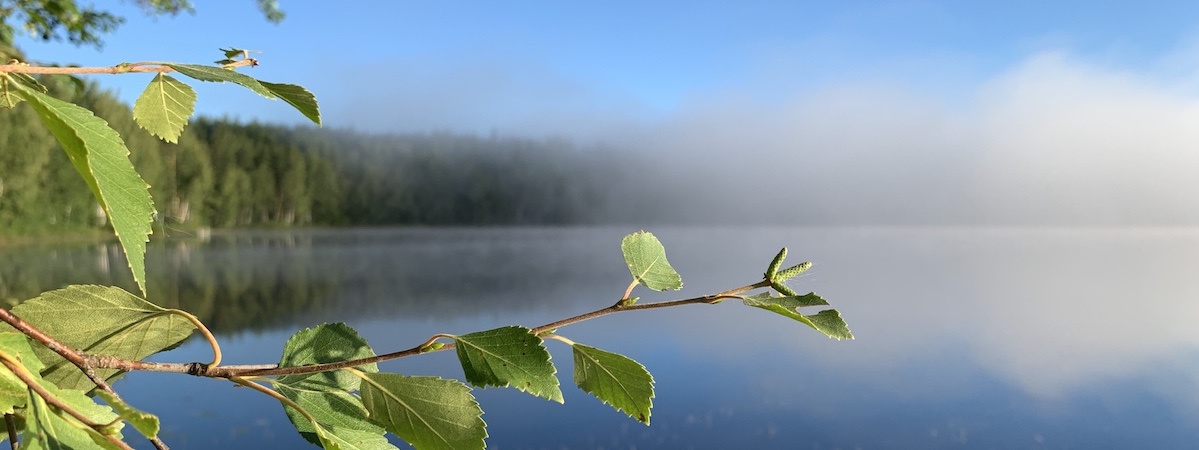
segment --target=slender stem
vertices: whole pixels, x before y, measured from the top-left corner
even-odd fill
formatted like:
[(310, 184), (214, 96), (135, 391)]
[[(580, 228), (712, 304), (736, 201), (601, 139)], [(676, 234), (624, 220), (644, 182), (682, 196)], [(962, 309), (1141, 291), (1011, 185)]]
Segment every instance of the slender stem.
[[(79, 368), (86, 377), (99, 389), (110, 394), (117, 400), (121, 400), (120, 395), (101, 377), (96, 374), (94, 368), (99, 367), (105, 367), (90, 362), (90, 355), (85, 355), (75, 350), (46, 334), (39, 329), (13, 314), (8, 309), (0, 308), (0, 319), (42, 344)], [(160, 439), (156, 437), (149, 439), (157, 450), (169, 450), (169, 447)]]
[(575, 342), (569, 339), (556, 334), (551, 334), (546, 336), (544, 338), (557, 340), (571, 346), (575, 345)]
[[(429, 345), (438, 338), (449, 336), (439, 333), (425, 343), (409, 349), (367, 358), (331, 363), (282, 368), (243, 370), (235, 366), (228, 366), (217, 368), (204, 376), (230, 377), (235, 376), (273, 376), (315, 373), (339, 369), (344, 369), (366, 364), (376, 363), (433, 351), (449, 350), (456, 347), (451, 342), (436, 350), (427, 349)], [(738, 294), (751, 290), (770, 286), (769, 281), (764, 281), (714, 294), (686, 299), (624, 306), (618, 304), (537, 327), (532, 329), (533, 334), (540, 335), (550, 330), (614, 313), (624, 311), (651, 309), (696, 304), (713, 303), (726, 298), (735, 298)]]
[(634, 289), (638, 284), (638, 282), (635, 278), (627, 287), (625, 292), (621, 298), (622, 301), (629, 299), (631, 294)]
[(218, 342), (209, 329), (194, 315), (185, 311), (177, 309), (171, 309), (167, 312), (183, 316), (188, 319), (200, 332), (208, 342), (212, 349), (213, 353), (213, 361), (207, 365), (211, 368), (219, 367), (222, 357), (222, 353)]
[[(125, 371), (142, 371), (184, 373), (199, 376), (218, 378), (230, 378), (256, 376), (277, 376), (307, 374), (343, 369), (426, 353), (454, 349), (456, 345), (452, 342), (434, 350), (431, 346), (437, 339), (451, 336), (443, 334), (437, 334), (418, 346), (407, 349), (365, 358), (330, 363), (281, 368), (276, 365), (234, 365), (214, 367), (199, 363), (158, 363), (128, 360), (107, 355), (82, 355), (76, 352), (80, 367), (113, 368)], [(622, 311), (644, 310), (695, 304), (710, 304), (729, 298), (736, 298), (738, 294), (751, 290), (770, 286), (770, 281), (764, 280), (759, 282), (714, 294), (677, 300), (629, 305), (617, 304), (533, 328), (531, 333), (539, 335), (558, 328)], [(5, 316), (6, 310), (0, 309), (0, 319), (13, 324)], [(21, 320), (8, 314), (12, 319)], [(50, 342), (56, 342), (47, 337)]]
[(19, 450), (19, 444), (15, 422), (13, 415), (9, 413), (5, 413), (5, 423), (9, 438), (10, 446), (11, 450)]
[(252, 389), (269, 396), (291, 407), (304, 416), (315, 426), (320, 426), (314, 416), (298, 404), (274, 390), (239, 376), (228, 377), (233, 382)]
[(41, 398), (48, 404), (69, 415), (84, 425), (98, 432), (115, 445), (123, 449), (132, 450), (126, 443), (112, 435), (102, 432), (107, 425), (94, 422), (59, 399), (39, 384), (22, 364), (16, 361), (8, 354), (0, 350), (0, 362), (22, 381), (27, 387)]
[[(37, 66), (21, 64), (0, 64), (0, 73), (51, 74), (111, 74), (134, 73), (168, 73), (176, 71), (162, 62), (139, 62), (114, 65), (109, 67), (57, 67)], [(221, 66), (228, 69), (240, 67), (257, 65), (257, 59), (249, 58)]]

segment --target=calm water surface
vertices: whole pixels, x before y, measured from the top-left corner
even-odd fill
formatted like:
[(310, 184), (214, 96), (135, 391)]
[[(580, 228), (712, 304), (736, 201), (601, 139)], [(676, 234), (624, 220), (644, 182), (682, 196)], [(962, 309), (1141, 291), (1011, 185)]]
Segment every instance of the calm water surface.
[[(799, 291), (816, 291), (842, 311), (858, 339), (836, 342), (788, 319), (732, 302), (614, 315), (560, 330), (570, 339), (627, 355), (645, 364), (658, 381), (651, 426), (640, 425), (576, 389), (570, 379), (570, 349), (555, 342), (547, 343), (561, 369), (565, 406), (504, 389), (475, 390), (489, 426), (489, 448), (501, 449), (946, 448), (1197, 448), (1199, 440), (1199, 229), (1143, 229), (795, 228), (654, 228), (686, 283), (682, 296), (708, 293), (756, 281), (779, 246), (788, 246), (793, 259), (815, 261), (814, 268), (791, 284)], [(218, 331), (228, 364), (276, 362), (284, 341), (298, 328), (341, 320), (355, 326), (379, 352), (411, 347), (435, 333), (464, 333), (513, 324), (534, 326), (607, 305), (621, 295), (629, 279), (618, 249), (624, 228), (515, 228), (511, 229), (393, 229), (236, 232), (201, 241), (178, 235), (152, 246), (148, 259), (151, 299), (195, 312)], [(224, 382), (173, 375), (133, 373), (116, 385), (131, 403), (163, 417), (163, 438), (174, 448), (307, 448), (274, 400)], [(0, 254), (0, 298), (18, 299), (70, 283), (130, 284), (115, 246), (88, 245), (9, 249)], [(452, 351), (384, 363), (381, 370), (462, 378)], [(176, 362), (208, 360), (207, 346), (194, 340), (155, 359)], [(642, 301), (671, 299), (678, 296), (645, 292)]]

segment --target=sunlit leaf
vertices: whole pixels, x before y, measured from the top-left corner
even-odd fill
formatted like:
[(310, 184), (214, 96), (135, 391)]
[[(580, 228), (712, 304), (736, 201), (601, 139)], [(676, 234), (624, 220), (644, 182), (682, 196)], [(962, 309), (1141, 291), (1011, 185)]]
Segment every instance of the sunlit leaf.
[(145, 437), (150, 438), (156, 437), (160, 428), (160, 423), (157, 416), (139, 410), (131, 406), (107, 392), (97, 390), (96, 394), (104, 400), (116, 413), (121, 419), (130, 424)]
[(447, 380), (435, 377), (414, 377), (384, 373), (366, 374), (361, 387), (362, 400), (372, 419), (419, 450), (432, 450), (483, 449), (487, 435), (481, 409), (472, 395), (469, 387), (455, 380)]
[(634, 360), (622, 355), (575, 343), (572, 346), (574, 358), (574, 381), (581, 389), (635, 419), (648, 425), (654, 394), (654, 379), (644, 366)]
[[(39, 297), (23, 302), (12, 309), (13, 313), (70, 347), (88, 353), (110, 355), (126, 359), (139, 360), (158, 352), (176, 347), (194, 331), (194, 325), (188, 320), (116, 287), (81, 285), (43, 293)], [(95, 387), (75, 366), (43, 346), (34, 346), (38, 356), (48, 366), (42, 373), (46, 379), (64, 388), (87, 389)], [(119, 373), (114, 369), (97, 369), (95, 373), (105, 378), (112, 378)]]
[(322, 125), (318, 104), (314, 95), (309, 91), (301, 86), (292, 84), (281, 84), (259, 81), (264, 86), (281, 99), (288, 103), (317, 125)]
[(152, 134), (170, 143), (176, 143), (194, 109), (196, 95), (193, 89), (188, 85), (164, 74), (156, 75), (134, 104), (133, 115), (138, 124)]
[(550, 354), (543, 345), (543, 340), (524, 327), (509, 326), (454, 337), (458, 356), (468, 382), (480, 387), (493, 386), (506, 387), (511, 386), (534, 395), (562, 403), (563, 399), (556, 374), (556, 369), (550, 361)]
[[(279, 367), (290, 367), (337, 362), (376, 356), (365, 339), (360, 336), (357, 331), (343, 323), (333, 323), (302, 330), (294, 334), (285, 344), (282, 356), (279, 363)], [(296, 385), (302, 382), (314, 383), (349, 391), (357, 389), (360, 379), (344, 371), (334, 371), (311, 374), (279, 376), (278, 383)], [(365, 372), (378, 372), (377, 364), (371, 363), (355, 367)]]
[(20, 87), (17, 93), (30, 104), (64, 149), (77, 170), (85, 180), (108, 217), (125, 253), (135, 281), (143, 293), (145, 292), (145, 266), (144, 257), (154, 211), (148, 185), (135, 170), (129, 158), (129, 152), (118, 133), (109, 127), (107, 123), (85, 108), (54, 98), (30, 88)]
[(232, 47), (228, 49), (219, 49), (224, 53), (225, 58), (232, 58), (240, 56), (243, 56), (246, 51), (242, 49), (234, 48), (236, 47)]
[(796, 310), (801, 307), (829, 305), (826, 301), (814, 293), (801, 296), (792, 296), (774, 297), (767, 294), (763, 295), (742, 297), (744, 304), (774, 312), (805, 324), (831, 338), (838, 339), (853, 339), (853, 335), (837, 310), (833, 309), (825, 310), (813, 315), (803, 315)]
[(653, 234), (642, 230), (624, 237), (621, 246), (624, 258), (634, 279), (650, 289), (660, 291), (681, 289), (682, 285), (681, 277), (670, 265), (666, 258), (665, 250), (661, 243)]

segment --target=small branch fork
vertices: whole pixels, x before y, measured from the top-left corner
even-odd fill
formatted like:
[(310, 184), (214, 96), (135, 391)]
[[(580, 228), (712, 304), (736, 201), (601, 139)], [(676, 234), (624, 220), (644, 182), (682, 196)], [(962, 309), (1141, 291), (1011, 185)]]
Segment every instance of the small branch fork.
[[(278, 376), (315, 373), (343, 369), (436, 351), (449, 350), (455, 347), (453, 342), (435, 345), (439, 339), (453, 337), (445, 334), (435, 335), (420, 345), (407, 349), (371, 357), (332, 363), (291, 367), (279, 367), (275, 364), (219, 366), (220, 356), (219, 350), (214, 346), (215, 355), (213, 363), (162, 363), (123, 359), (115, 356), (83, 353), (66, 345), (13, 314), (8, 309), (0, 308), (0, 319), (75, 365), (100, 389), (119, 399), (118, 395), (106, 381), (95, 373), (95, 369), (115, 369), (123, 371), (141, 371), (179, 373), (212, 378), (221, 378), (262, 391), (271, 391), (248, 380), (249, 377)], [(558, 328), (623, 311), (645, 310), (696, 304), (713, 304), (725, 299), (739, 298), (740, 294), (751, 290), (770, 287), (770, 280), (764, 280), (759, 282), (715, 294), (683, 299), (641, 304), (631, 304), (628, 293), (613, 305), (536, 327), (531, 329), (532, 334), (544, 337), (556, 338), (554, 333)], [(0, 357), (0, 362), (16, 373), (23, 368), (19, 365)], [(151, 442), (158, 450), (169, 450), (166, 444), (154, 437)], [(53, 396), (41, 395), (49, 402), (70, 415), (70, 411), (54, 403)], [(209, 333), (205, 337), (214, 342)]]
[[(19, 63), (11, 64), (0, 64), (0, 73), (49, 74), (69, 75), (90, 74), (154, 73), (166, 73), (175, 72), (175, 70), (165, 65), (167, 63), (145, 61), (147, 62), (123, 63), (107, 67), (65, 67), (37, 66)], [(228, 69), (257, 66), (258, 62), (255, 58), (246, 58), (220, 66)]]
[[(129, 360), (107, 355), (97, 355), (82, 353), (72, 349), (44, 333), (5, 309), (0, 309), (0, 319), (39, 342), (80, 368), (99, 387), (106, 392), (116, 394), (104, 380), (95, 375), (94, 370), (98, 368), (138, 371), (182, 373), (203, 377), (222, 378), (308, 374), (348, 368), (431, 352), (452, 349), (455, 344), (447, 343), (438, 347), (433, 346), (436, 340), (449, 336), (440, 334), (417, 346), (407, 349), (366, 358), (323, 364), (281, 368), (274, 364), (220, 366), (196, 362), (186, 363), (163, 363)], [(623, 311), (645, 310), (694, 304), (712, 304), (728, 298), (737, 298), (739, 294), (755, 289), (770, 287), (770, 281), (764, 281), (715, 294), (676, 300), (628, 305), (626, 297), (608, 307), (532, 328), (532, 333), (540, 336), (549, 334), (561, 327)]]

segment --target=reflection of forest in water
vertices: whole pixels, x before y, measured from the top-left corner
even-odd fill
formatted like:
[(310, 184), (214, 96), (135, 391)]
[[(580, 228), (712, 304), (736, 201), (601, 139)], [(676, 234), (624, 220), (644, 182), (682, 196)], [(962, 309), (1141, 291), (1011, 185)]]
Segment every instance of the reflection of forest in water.
[[(217, 233), (206, 239), (175, 237), (153, 241), (147, 252), (148, 298), (156, 304), (191, 311), (216, 332), (259, 331), (329, 320), (404, 314), (405, 318), (447, 318), (461, 313), (464, 307), (477, 311), (503, 309), (509, 312), (569, 303), (571, 292), (585, 285), (618, 286), (624, 270), (618, 253), (619, 233), (561, 229), (387, 229), (256, 231)], [(71, 284), (117, 285), (137, 293), (117, 243), (14, 247), (0, 250), (0, 298), (11, 304)], [(595, 248), (612, 250), (596, 256)], [(541, 284), (546, 277), (557, 282)], [(582, 292), (598, 292), (591, 287)]]

